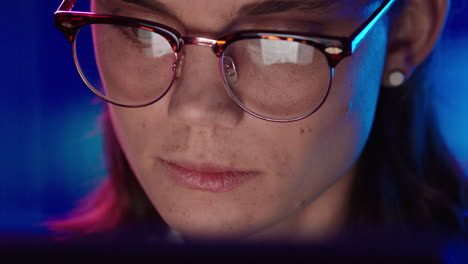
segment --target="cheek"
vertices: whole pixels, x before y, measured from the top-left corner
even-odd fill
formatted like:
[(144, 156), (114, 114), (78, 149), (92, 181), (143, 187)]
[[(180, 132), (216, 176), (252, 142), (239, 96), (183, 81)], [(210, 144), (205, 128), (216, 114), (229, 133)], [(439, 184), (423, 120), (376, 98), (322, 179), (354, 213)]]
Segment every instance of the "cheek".
[(284, 152), (291, 156), (289, 168), (296, 168), (295, 172), (298, 176), (294, 179), (296, 187), (296, 193), (309, 194), (316, 193), (348, 172), (358, 159), (371, 130), (377, 102), (384, 62), (385, 48), (375, 48), (384, 46), (381, 37), (372, 36), (361, 46), (353, 56), (342, 61), (336, 69), (332, 89), (324, 105), (313, 115), (302, 122), (301, 127), (296, 130), (299, 136), (291, 137), (289, 151)]
[(341, 65), (337, 69), (336, 89), (343, 89), (343, 86), (347, 91), (343, 96), (342, 106), (346, 111), (346, 119), (353, 123), (366, 139), (369, 131), (372, 125), (380, 89), (382, 76), (384, 67), (385, 55), (386, 48), (385, 44), (387, 40), (385, 31), (382, 27), (378, 27), (374, 33), (368, 36), (367, 41), (364, 41), (361, 46), (357, 49), (355, 54)]
[(143, 108), (123, 108), (121, 107), (108, 105), (109, 116), (118, 140), (125, 155), (137, 177), (142, 174), (140, 173), (150, 167), (154, 155), (153, 150), (164, 136), (158, 129), (154, 129), (154, 123), (165, 124), (162, 120), (164, 111), (163, 107), (158, 104), (154, 104)]

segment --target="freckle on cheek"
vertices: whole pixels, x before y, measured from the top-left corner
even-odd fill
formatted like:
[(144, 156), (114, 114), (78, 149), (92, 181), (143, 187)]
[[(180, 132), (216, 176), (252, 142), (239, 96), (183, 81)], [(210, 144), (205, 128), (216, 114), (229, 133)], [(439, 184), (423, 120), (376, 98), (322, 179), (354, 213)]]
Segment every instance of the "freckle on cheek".
[(301, 135), (304, 134), (305, 130), (302, 128), (301, 127), (300, 132)]

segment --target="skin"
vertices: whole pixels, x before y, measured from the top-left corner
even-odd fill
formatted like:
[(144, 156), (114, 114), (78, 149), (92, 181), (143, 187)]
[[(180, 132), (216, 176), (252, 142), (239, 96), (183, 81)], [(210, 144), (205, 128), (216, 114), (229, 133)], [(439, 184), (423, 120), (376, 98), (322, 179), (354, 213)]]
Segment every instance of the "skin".
[[(289, 123), (277, 123), (260, 120), (242, 111), (226, 93), (218, 68), (218, 59), (209, 48), (198, 46), (185, 46), (184, 63), (180, 70), (180, 75), (166, 96), (156, 103), (146, 107), (132, 109), (109, 105), (111, 120), (122, 148), (137, 178), (156, 209), (169, 225), (188, 239), (294, 240), (311, 239), (321, 240), (333, 237), (344, 224), (348, 198), (360, 154), (366, 142), (372, 125), (380, 86), (386, 84), (385, 77), (392, 69), (400, 69), (409, 76), (414, 68), (427, 56), (436, 40), (444, 19), (447, 3), (441, 0), (413, 0), (394, 21), (383, 20), (370, 33), (352, 57), (345, 58), (335, 69), (335, 78), (327, 102), (315, 113), (306, 119)], [(306, 13), (294, 11), (251, 17), (237, 17), (233, 15), (242, 6), (260, 0), (222, 0), (216, 1), (162, 0), (173, 12), (175, 16), (166, 16), (131, 5), (122, 5), (126, 15), (146, 13), (140, 17), (168, 24), (184, 35), (215, 38), (230, 30), (264, 28), (291, 30), (309, 30), (305, 23), (313, 24), (313, 30), (332, 35), (348, 35), (379, 6), (363, 0), (347, 1), (346, 5), (319, 12)], [(211, 163), (257, 172), (257, 176), (230, 192), (216, 193), (185, 188), (173, 182), (159, 159), (193, 162), (198, 164)], [(95, 12), (109, 11), (104, 3), (94, 3)]]

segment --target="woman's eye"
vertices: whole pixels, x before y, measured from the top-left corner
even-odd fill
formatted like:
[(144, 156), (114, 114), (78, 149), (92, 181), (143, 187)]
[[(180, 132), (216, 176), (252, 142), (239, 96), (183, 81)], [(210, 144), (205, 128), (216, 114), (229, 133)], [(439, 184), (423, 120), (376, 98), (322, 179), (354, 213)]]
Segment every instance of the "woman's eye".
[(149, 31), (134, 27), (118, 26), (114, 25), (113, 27), (118, 30), (117, 31), (121, 38), (122, 37), (127, 41), (128, 41), (132, 44), (137, 46), (139, 48), (143, 48), (151, 44), (153, 36), (151, 36), (155, 33)]
[(134, 27), (115, 26), (118, 30), (118, 38), (123, 42), (116, 42), (117, 44), (124, 43), (129, 44), (135, 51), (137, 50), (143, 54), (149, 57), (159, 57), (171, 54), (174, 52), (170, 43), (165, 37), (155, 32)]

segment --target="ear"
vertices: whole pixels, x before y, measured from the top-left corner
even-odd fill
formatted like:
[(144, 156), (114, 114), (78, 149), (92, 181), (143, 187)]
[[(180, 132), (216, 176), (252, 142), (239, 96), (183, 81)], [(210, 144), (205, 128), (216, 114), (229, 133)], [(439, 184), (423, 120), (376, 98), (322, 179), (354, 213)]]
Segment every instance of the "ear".
[(407, 0), (405, 4), (402, 6), (399, 14), (394, 14), (390, 22), (390, 31), (386, 62), (384, 72), (383, 85), (390, 86), (388, 77), (391, 72), (398, 70), (402, 72), (409, 78), (417, 66), (421, 64), (430, 53), (437, 41), (440, 33), (444, 25), (448, 10), (449, 0)]

